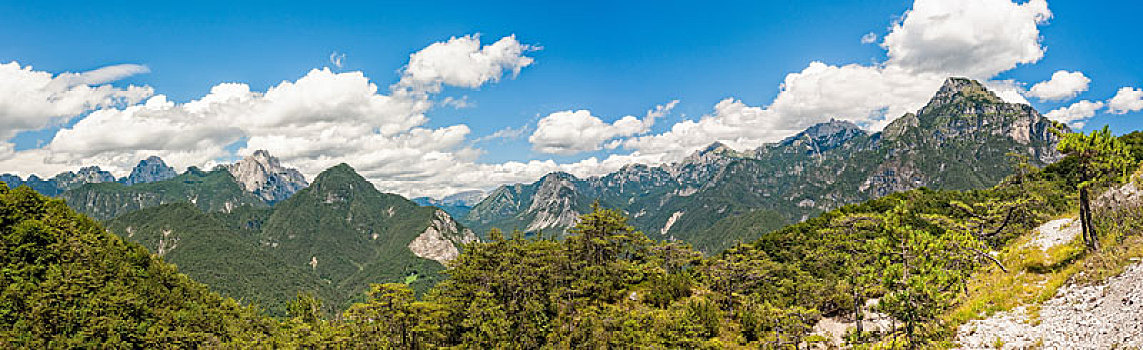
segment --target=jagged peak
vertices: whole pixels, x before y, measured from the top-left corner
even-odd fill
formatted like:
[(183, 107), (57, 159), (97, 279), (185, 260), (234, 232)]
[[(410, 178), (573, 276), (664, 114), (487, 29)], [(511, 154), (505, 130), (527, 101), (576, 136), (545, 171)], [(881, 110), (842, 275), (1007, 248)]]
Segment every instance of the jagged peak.
[(950, 77), (943, 83), (941, 87), (919, 114), (924, 114), (924, 111), (962, 99), (969, 98), (974, 98), (988, 102), (997, 103), (1004, 103), (1004, 101), (978, 81), (961, 77)]
[(536, 183), (542, 184), (547, 183), (554, 181), (571, 181), (578, 180), (578, 178), (572, 174), (566, 172), (561, 171), (553, 172), (547, 174)]
[(715, 141), (709, 145), (692, 153), (691, 155), (684, 159), (682, 163), (690, 163), (701, 162), (710, 158), (722, 156), (738, 156), (739, 154), (737, 151), (725, 144), (719, 141)]
[(128, 176), (120, 181), (128, 185), (166, 180), (178, 176), (173, 167), (168, 166), (159, 156), (152, 155), (140, 161), (132, 170)]
[(799, 140), (809, 139), (817, 143), (824, 141), (833, 141), (830, 143), (840, 143), (848, 140), (854, 137), (865, 134), (865, 131), (855, 124), (848, 121), (835, 119), (831, 118), (828, 122), (817, 123), (794, 135), (783, 140), (778, 144), (786, 145)]

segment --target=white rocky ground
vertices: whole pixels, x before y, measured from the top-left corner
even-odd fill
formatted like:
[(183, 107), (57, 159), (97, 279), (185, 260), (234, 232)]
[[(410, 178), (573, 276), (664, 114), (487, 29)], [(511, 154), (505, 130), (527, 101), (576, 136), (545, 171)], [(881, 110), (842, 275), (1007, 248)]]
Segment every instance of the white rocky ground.
[(1035, 229), (1035, 236), (1025, 245), (1028, 247), (1035, 247), (1045, 252), (1052, 247), (1059, 245), (1068, 243), (1073, 240), (1081, 234), (1082, 228), (1079, 222), (1073, 218), (1064, 218), (1050, 221), (1042, 225)]
[(1024, 349), (1033, 348), (1056, 349), (1092, 349), (1143, 348), (1143, 264), (1136, 263), (1126, 269), (1124, 273), (1101, 284), (1090, 286), (1066, 286), (1061, 288), (1055, 297), (1042, 304), (1037, 318), (1029, 313), (1027, 308), (1021, 307), (1008, 312), (999, 313), (987, 319), (972, 321), (958, 328), (958, 341), (964, 349), (990, 349), (1001, 343), (1004, 349)]
[[(856, 327), (856, 321), (849, 317), (823, 317), (813, 328), (812, 333), (827, 337), (832, 345), (840, 347), (843, 343), (843, 338), (848, 331)], [(867, 301), (863, 313), (863, 331), (871, 331), (884, 332), (892, 329), (894, 323), (891, 317), (887, 315), (870, 311), (877, 305), (878, 299), (872, 299)]]

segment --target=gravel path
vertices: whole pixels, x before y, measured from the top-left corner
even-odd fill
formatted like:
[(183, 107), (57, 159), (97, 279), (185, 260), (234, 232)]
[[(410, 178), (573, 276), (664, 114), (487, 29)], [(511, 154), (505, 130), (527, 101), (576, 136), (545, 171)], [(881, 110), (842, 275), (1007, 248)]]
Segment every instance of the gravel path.
[(1089, 286), (1065, 286), (1058, 291), (1056, 296), (1043, 304), (1039, 312), (1039, 320), (1034, 320), (1024, 307), (997, 314), (987, 319), (970, 321), (958, 329), (958, 339), (963, 349), (990, 349), (1002, 342), (1004, 349), (1044, 348), (1049, 349), (1092, 349), (1143, 348), (1143, 264), (1136, 264), (1127, 268), (1122, 275), (1108, 279), (1104, 284)]
[(1027, 243), (1026, 247), (1036, 247), (1045, 252), (1052, 247), (1070, 242), (1082, 233), (1082, 228), (1080, 224), (1076, 219), (1070, 218), (1064, 218), (1050, 221), (1040, 226), (1035, 229), (1035, 236)]

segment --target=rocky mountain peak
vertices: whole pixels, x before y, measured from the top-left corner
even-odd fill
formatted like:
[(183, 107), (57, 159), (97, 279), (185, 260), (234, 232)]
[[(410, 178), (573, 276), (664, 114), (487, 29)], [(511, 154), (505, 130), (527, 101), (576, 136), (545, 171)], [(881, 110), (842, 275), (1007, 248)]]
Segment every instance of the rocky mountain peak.
[(70, 171), (58, 174), (51, 179), (62, 191), (83, 185), (89, 183), (93, 183), (114, 182), (116, 179), (110, 172), (104, 171), (97, 166), (89, 166), (81, 168), (76, 172)]
[(580, 213), (575, 211), (576, 203), (576, 186), (573, 181), (577, 179), (571, 174), (561, 172), (555, 172), (547, 175), (538, 182), (539, 186), (527, 211), (535, 215), (533, 221), (527, 226), (526, 231), (538, 231), (550, 228), (569, 227), (574, 225)]
[(943, 84), (936, 94), (932, 97), (928, 103), (918, 114), (922, 115), (929, 111), (960, 101), (969, 101), (978, 104), (982, 103), (987, 104), (1002, 104), (1005, 102), (979, 82), (971, 79), (959, 77), (949, 77)]
[(129, 176), (122, 181), (128, 185), (160, 181), (172, 178), (178, 175), (174, 168), (170, 167), (158, 156), (152, 156), (140, 161), (133, 169)]
[(252, 154), (233, 164), (223, 167), (230, 172), (244, 189), (258, 196), (268, 203), (274, 203), (285, 199), (309, 185), (302, 174), (295, 169), (283, 167), (278, 159), (272, 156), (266, 150), (257, 150)]
[(856, 137), (867, 134), (866, 132), (856, 125), (850, 122), (842, 120), (831, 119), (830, 121), (816, 124), (811, 126), (803, 131), (780, 142), (779, 146), (787, 146), (802, 142), (809, 142), (811, 147), (818, 152), (834, 148)]
[(741, 155), (740, 153), (721, 142), (716, 141), (702, 149), (696, 151), (679, 163), (678, 166), (711, 164), (723, 159), (730, 157), (736, 157)]

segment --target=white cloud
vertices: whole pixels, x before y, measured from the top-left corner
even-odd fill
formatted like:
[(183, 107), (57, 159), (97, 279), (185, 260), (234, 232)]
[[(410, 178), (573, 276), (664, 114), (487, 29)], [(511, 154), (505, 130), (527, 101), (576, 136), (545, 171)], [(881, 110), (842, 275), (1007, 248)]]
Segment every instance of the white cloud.
[(1136, 111), (1143, 110), (1143, 89), (1139, 89), (1128, 87), (1123, 87), (1119, 89), (1114, 97), (1108, 101), (1109, 112), (1115, 114), (1123, 114)]
[(888, 51), (888, 64), (919, 72), (957, 73), (976, 79), (986, 79), (1021, 64), (1036, 63), (1043, 56), (1044, 50), (1040, 43), (1039, 25), (1045, 23), (1052, 15), (1045, 0), (1032, 0), (1019, 4), (1006, 0), (962, 0), (954, 1), (932, 0), (916, 0), (911, 10), (906, 13), (902, 21), (894, 25), (882, 44)]
[(473, 142), (476, 143), (500, 139), (507, 140), (516, 139), (521, 137), (528, 131), (527, 127), (514, 128), (512, 127), (507, 127), (496, 131), (491, 134), (474, 139)]
[(874, 43), (877, 41), (878, 37), (876, 33), (870, 32), (861, 37), (860, 42), (863, 44), (869, 44)]
[[(19, 169), (20, 173), (52, 174), (82, 165), (97, 165), (123, 176), (139, 159), (157, 154), (174, 167), (211, 166), (221, 159), (248, 154), (257, 149), (266, 149), (290, 166), (296, 167), (311, 179), (324, 169), (345, 161), (385, 191), (407, 194), (441, 195), (462, 189), (486, 188), (506, 182), (525, 181), (561, 167), (553, 162), (535, 162), (488, 165), (475, 163), (481, 152), (466, 145), (469, 128), (463, 124), (426, 129), (426, 113), (433, 105), (430, 93), (402, 84), (415, 80), (437, 92), (444, 85), (474, 87), (498, 80), (502, 72), (515, 71), (526, 65), (493, 67), (468, 61), (436, 61), (436, 67), (447, 74), (424, 80), (420, 70), (405, 70), (402, 81), (386, 90), (378, 87), (360, 72), (335, 73), (328, 69), (314, 69), (295, 81), (284, 81), (262, 92), (253, 91), (244, 83), (216, 84), (206, 96), (184, 103), (170, 102), (165, 95), (156, 95), (141, 104), (98, 109), (71, 126), (63, 129), (43, 148), (12, 152), (10, 144), (0, 142), (0, 169)], [(521, 46), (510, 37), (476, 51), (476, 61), (508, 62), (512, 50), (503, 48), (508, 44)], [(226, 147), (244, 141), (246, 145), (233, 155)], [(427, 56), (418, 51), (412, 57), (433, 57), (432, 49)], [(443, 67), (451, 62), (462, 67)]]
[(344, 61), (346, 57), (346, 54), (337, 52), (338, 51), (332, 51), (329, 57), (329, 63), (338, 68), (343, 68)]
[(643, 120), (632, 116), (626, 116), (612, 123), (606, 123), (587, 110), (563, 111), (552, 113), (539, 121), (536, 131), (529, 137), (529, 141), (532, 145), (533, 149), (541, 153), (558, 154), (573, 154), (601, 149), (604, 143), (619, 137), (631, 136), (644, 133), (650, 130), (656, 119), (668, 113), (679, 102), (675, 100), (667, 104), (658, 106), (647, 113)]
[[(416, 128), (428, 119), (422, 114), (432, 105), (428, 100), (403, 94), (385, 95), (360, 72), (333, 73), (328, 69), (314, 69), (296, 81), (285, 81), (261, 93), (251, 91), (246, 84), (225, 83), (214, 86), (210, 93), (200, 99), (180, 104), (169, 102), (163, 94), (153, 97), (143, 104), (119, 109), (103, 109), (94, 112), (71, 127), (60, 130), (46, 148), (52, 152), (50, 160), (55, 162), (96, 161), (113, 169), (128, 167), (141, 154), (158, 154), (177, 166), (199, 165), (226, 155), (225, 147), (245, 138), (248, 145), (254, 149), (266, 149), (285, 160), (300, 160), (308, 158), (348, 157), (369, 148), (380, 147), (396, 152), (401, 150), (394, 144), (411, 139), (432, 144), (451, 145), (433, 137), (439, 135)], [(449, 128), (449, 136), (467, 133), (467, 127)], [(325, 168), (305, 168), (302, 161), (303, 172), (312, 175)]]
[(400, 82), (394, 87), (420, 92), (435, 93), (441, 90), (442, 85), (470, 88), (476, 88), (490, 82), (497, 82), (508, 70), (514, 78), (521, 69), (534, 63), (534, 59), (523, 55), (527, 52), (538, 49), (538, 47), (522, 44), (513, 35), (502, 38), (494, 43), (481, 47), (479, 35), (467, 35), (460, 37), (454, 37), (447, 41), (435, 43), (411, 55)]
[(1067, 124), (1072, 127), (1077, 128), (1081, 128), (1085, 124), (1086, 120), (1094, 116), (1096, 111), (1104, 107), (1104, 103), (1099, 101), (1082, 100), (1065, 107), (1058, 108), (1047, 113), (1044, 115), (1049, 119)]
[(20, 131), (41, 129), (75, 116), (100, 107), (122, 104), (133, 104), (152, 94), (152, 90), (148, 87), (129, 86), (125, 88), (119, 88), (109, 85), (99, 85), (148, 71), (145, 67), (136, 65), (121, 65), (105, 67), (82, 73), (63, 73), (55, 76), (47, 72), (33, 70), (31, 66), (22, 67), (17, 61), (5, 64), (0, 63), (0, 140), (7, 140)]
[(1082, 73), (1077, 71), (1071, 72), (1061, 70), (1054, 73), (1049, 80), (1038, 83), (1032, 86), (1026, 95), (1045, 101), (1062, 101), (1070, 99), (1087, 90), (1091, 80)]

